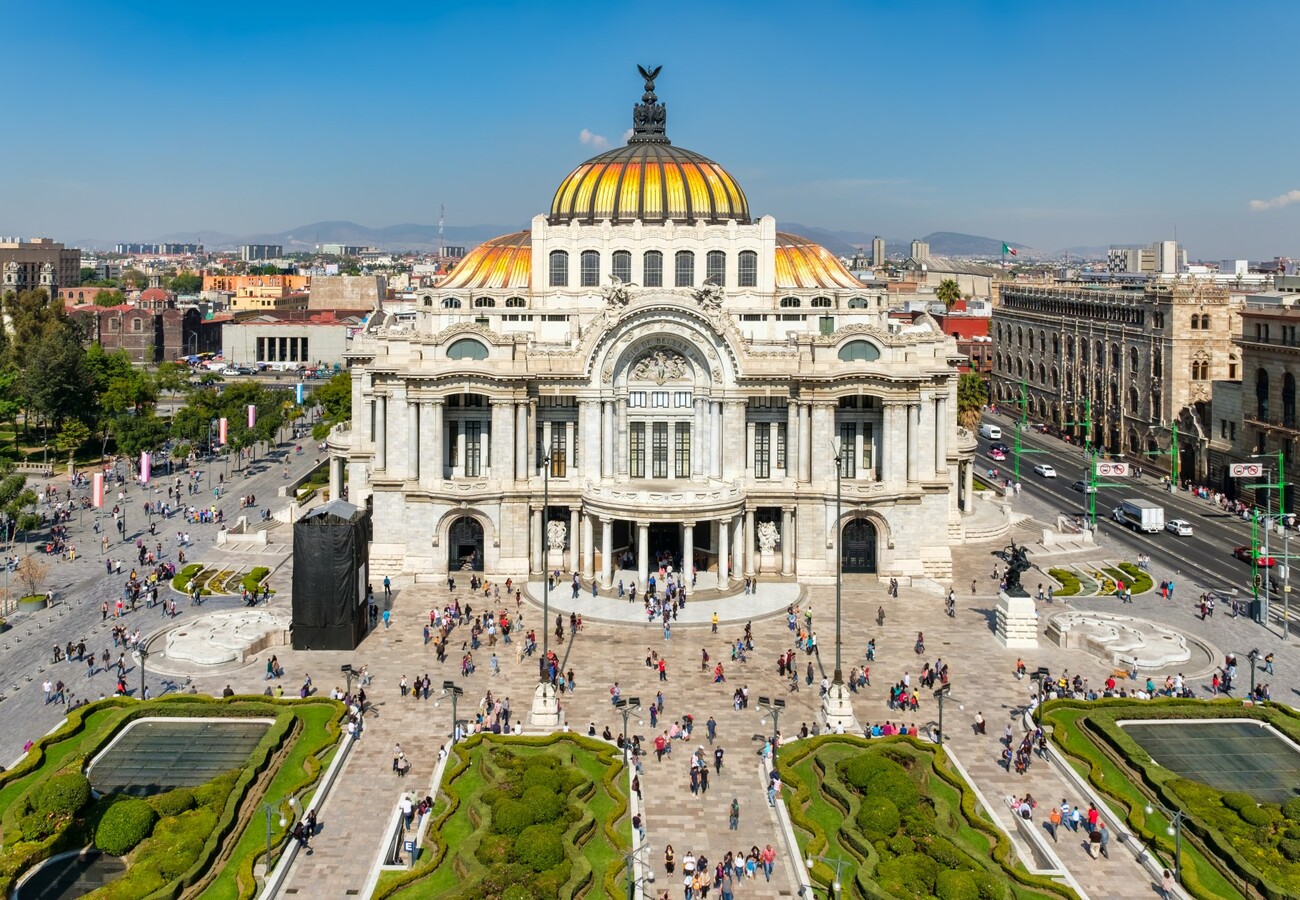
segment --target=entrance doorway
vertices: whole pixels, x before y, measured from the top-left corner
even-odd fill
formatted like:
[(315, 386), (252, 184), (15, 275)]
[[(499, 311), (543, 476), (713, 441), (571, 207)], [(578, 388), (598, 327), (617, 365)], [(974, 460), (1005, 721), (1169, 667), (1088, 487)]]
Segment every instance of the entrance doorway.
[(877, 532), (873, 523), (866, 518), (855, 518), (843, 526), (841, 546), (842, 560), (842, 571), (846, 573), (877, 573)]
[(650, 523), (648, 533), (648, 539), (650, 558), (647, 562), (651, 569), (657, 568), (661, 560), (666, 562), (670, 561), (675, 570), (680, 570), (681, 566), (680, 556), (683, 548), (681, 530), (681, 525), (673, 523)]
[(448, 571), (471, 571), (480, 572), (484, 570), (484, 538), (482, 525), (473, 517), (465, 516), (454, 521), (448, 531)]

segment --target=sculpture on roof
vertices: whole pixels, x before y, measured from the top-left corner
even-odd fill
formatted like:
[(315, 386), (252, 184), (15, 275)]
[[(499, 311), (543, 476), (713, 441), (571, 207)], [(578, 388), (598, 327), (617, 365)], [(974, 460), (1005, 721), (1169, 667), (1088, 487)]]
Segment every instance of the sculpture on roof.
[(716, 310), (721, 308), (723, 300), (723, 288), (711, 281), (706, 281), (702, 286), (692, 292), (696, 301), (707, 310)]
[(631, 282), (624, 282), (616, 276), (610, 274), (610, 283), (602, 288), (601, 293), (607, 305), (614, 308), (626, 307), (632, 299)]
[(1024, 590), (1021, 584), (1021, 575), (1031, 567), (1028, 558), (1028, 550), (1024, 545), (1017, 546), (1013, 539), (1009, 547), (1003, 550), (1002, 555), (1007, 563), (1007, 570), (1005, 575), (1006, 593), (1015, 596), (1024, 596)]
[(645, 91), (641, 99), (641, 103), (634, 106), (633, 117), (634, 127), (632, 140), (668, 142), (665, 136), (666, 114), (666, 106), (659, 102), (654, 91), (655, 81), (663, 66), (657, 66), (652, 69), (639, 65), (637, 67), (645, 82)]

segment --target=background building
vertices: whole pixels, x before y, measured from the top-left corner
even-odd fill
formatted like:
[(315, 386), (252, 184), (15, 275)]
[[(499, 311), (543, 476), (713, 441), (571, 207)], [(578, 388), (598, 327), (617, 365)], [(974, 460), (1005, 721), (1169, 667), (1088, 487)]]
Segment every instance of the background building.
[(873, 266), (878, 268), (883, 267), (886, 263), (886, 248), (884, 239), (879, 236), (874, 236), (872, 243), (872, 257), (871, 261)]
[(247, 244), (240, 247), (240, 259), (246, 262), (272, 260), (283, 256), (283, 245), (259, 244)]
[(308, 308), (314, 310), (352, 310), (365, 311), (381, 307), (387, 296), (387, 279), (383, 276), (337, 276), (315, 276), (310, 283)]
[(1147, 246), (1129, 245), (1110, 245), (1107, 254), (1107, 271), (1116, 274), (1153, 275), (1174, 275), (1188, 270), (1186, 250), (1174, 241), (1166, 240), (1157, 242)]
[(258, 314), (223, 323), (221, 327), (221, 345), (224, 358), (233, 365), (253, 367), (265, 365), (281, 368), (303, 366), (341, 368), (353, 336), (364, 323), (364, 316), (346, 313), (294, 311)]
[(80, 282), (81, 250), (66, 248), (63, 244), (47, 238), (34, 238), (28, 241), (17, 238), (0, 238), (0, 292), (17, 291), (45, 287), (50, 298), (57, 298), (59, 288), (77, 286)]

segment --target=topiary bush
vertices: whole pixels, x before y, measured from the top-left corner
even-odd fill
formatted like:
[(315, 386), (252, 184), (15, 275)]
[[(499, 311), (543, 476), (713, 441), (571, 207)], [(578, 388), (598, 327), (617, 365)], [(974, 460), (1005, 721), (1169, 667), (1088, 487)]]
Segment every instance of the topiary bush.
[(37, 788), (32, 798), (32, 813), (43, 816), (65, 816), (74, 814), (86, 805), (91, 800), (91, 787), (87, 778), (79, 772), (70, 772), (56, 775), (49, 778)]
[(862, 800), (856, 817), (856, 824), (872, 842), (883, 837), (888, 838), (896, 833), (901, 823), (900, 815), (897, 807), (890, 799), (883, 797), (873, 797)]
[(1268, 810), (1257, 806), (1247, 806), (1237, 811), (1242, 820), (1254, 827), (1262, 828), (1271, 825), (1272, 821), (1272, 817)]
[(1288, 861), (1295, 862), (1300, 861), (1300, 840), (1289, 838), (1283, 838), (1279, 843), (1279, 850)]
[(151, 796), (145, 800), (162, 817), (177, 816), (195, 807), (195, 796), (192, 789), (185, 787), (180, 787), (164, 793)]
[(531, 808), (521, 801), (511, 798), (501, 799), (493, 808), (492, 819), (492, 830), (500, 834), (517, 835), (534, 823)]
[(515, 852), (520, 862), (529, 867), (535, 872), (544, 872), (559, 865), (565, 859), (565, 851), (561, 834), (553, 825), (529, 825), (520, 833), (515, 842)]
[(968, 871), (960, 870), (945, 870), (939, 872), (936, 882), (936, 896), (941, 900), (980, 900), (980, 892), (975, 880)]
[(897, 770), (901, 774), (906, 774), (902, 767), (878, 754), (872, 753), (865, 753), (857, 756), (840, 764), (840, 770), (841, 778), (850, 785), (860, 791), (865, 791), (872, 778), (884, 772)]
[(525, 789), (521, 801), (530, 812), (531, 824), (538, 824), (550, 823), (562, 818), (567, 805), (565, 800), (558, 794), (548, 788), (541, 785), (534, 785)]
[(1246, 808), (1255, 808), (1257, 804), (1253, 797), (1243, 792), (1226, 792), (1221, 796), (1221, 801), (1223, 805), (1235, 811), (1239, 812)]
[(1282, 813), (1285, 817), (1293, 822), (1300, 822), (1300, 797), (1294, 797), (1284, 802), (1281, 806)]
[(109, 808), (100, 821), (94, 837), (96, 847), (112, 856), (123, 856), (149, 835), (158, 817), (154, 810), (145, 800), (129, 797), (120, 799)]
[(522, 784), (525, 789), (536, 786), (541, 786), (552, 792), (559, 792), (563, 787), (563, 782), (561, 776), (551, 768), (540, 765), (530, 765), (524, 772), (522, 779)]
[(895, 764), (897, 772), (884, 771), (871, 778), (867, 786), (866, 792), (869, 797), (880, 797), (891, 800), (899, 812), (905, 812), (915, 806), (920, 801), (920, 791), (903, 769)]

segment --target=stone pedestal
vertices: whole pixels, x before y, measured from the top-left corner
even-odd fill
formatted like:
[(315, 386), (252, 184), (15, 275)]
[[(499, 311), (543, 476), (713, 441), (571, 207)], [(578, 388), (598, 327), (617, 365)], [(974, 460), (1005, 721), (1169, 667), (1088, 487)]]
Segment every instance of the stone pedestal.
[(530, 714), (530, 725), (535, 728), (558, 730), (561, 724), (561, 719), (556, 690), (554, 686), (549, 683), (539, 683), (535, 691)]
[(779, 574), (781, 570), (779, 555), (774, 552), (760, 552), (759, 557), (759, 571), (764, 574)]
[(1038, 618), (1033, 599), (1027, 596), (1012, 596), (1002, 591), (997, 600), (995, 629), (998, 640), (1008, 649), (1031, 649), (1037, 647)]
[(852, 708), (851, 695), (846, 685), (832, 683), (823, 701), (821, 715), (825, 730), (830, 733), (837, 733), (842, 729), (845, 734), (859, 734), (860, 730)]
[(561, 549), (552, 549), (547, 551), (547, 559), (546, 570), (548, 573), (558, 570), (563, 573), (570, 570), (565, 567), (565, 551)]

